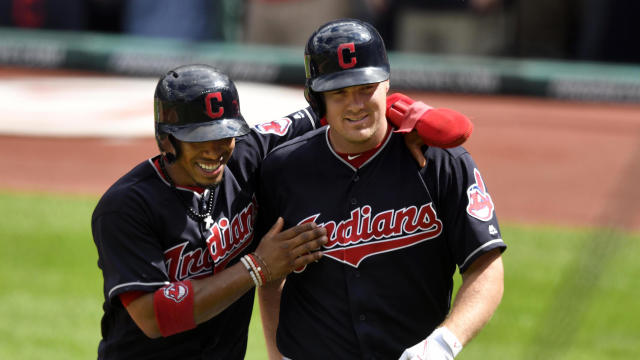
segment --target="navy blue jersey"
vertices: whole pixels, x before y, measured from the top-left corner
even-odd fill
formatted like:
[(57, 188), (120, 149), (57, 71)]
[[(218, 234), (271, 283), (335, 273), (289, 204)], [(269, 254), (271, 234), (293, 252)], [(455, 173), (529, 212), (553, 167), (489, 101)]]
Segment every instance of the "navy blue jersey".
[(282, 145), (269, 154), (263, 163), (259, 196), (261, 215), (258, 234), (263, 233), (276, 216), (283, 216), (286, 227), (312, 221), (327, 228), (329, 240), (323, 247), (323, 259), (288, 275), (282, 294), (276, 344), (284, 356), (295, 359), (397, 359), (405, 349), (422, 340), (444, 320), (450, 308), (454, 272), (457, 266), (463, 273), (477, 257), (495, 248), (504, 249), (492, 201), (474, 161), (463, 147), (449, 149), (429, 148), (425, 151), (427, 166), (421, 169), (409, 152), (401, 135), (392, 133), (378, 151), (359, 168), (355, 168), (333, 151), (329, 143), (327, 128), (321, 128)]
[[(191, 330), (165, 338), (148, 339), (135, 324), (119, 300), (119, 294), (131, 291), (152, 292), (170, 282), (211, 276), (238, 261), (241, 256), (255, 247), (254, 228), (257, 213), (256, 198), (258, 168), (268, 152), (280, 143), (314, 129), (318, 122), (308, 108), (272, 122), (258, 125), (249, 134), (236, 138), (236, 146), (224, 172), (222, 181), (210, 195), (207, 189), (202, 194), (191, 189), (178, 187), (174, 190), (162, 176), (157, 165), (158, 157), (142, 162), (116, 182), (102, 197), (93, 213), (92, 230), (99, 257), (98, 264), (104, 276), (104, 313), (101, 324), (102, 334), (98, 357), (102, 359), (243, 359), (246, 350), (247, 334), (253, 302), (253, 291), (249, 292), (217, 316)], [(186, 203), (196, 210), (209, 195), (215, 196), (213, 215), (214, 222), (209, 228), (187, 216)]]

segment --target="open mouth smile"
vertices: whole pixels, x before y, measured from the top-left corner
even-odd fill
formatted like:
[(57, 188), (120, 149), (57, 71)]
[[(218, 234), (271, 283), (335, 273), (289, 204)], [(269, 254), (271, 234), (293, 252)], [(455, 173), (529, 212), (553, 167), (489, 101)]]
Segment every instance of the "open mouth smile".
[(209, 164), (201, 162), (197, 162), (196, 164), (202, 171), (208, 175), (216, 175), (221, 171), (223, 163), (222, 165), (221, 163), (215, 164)]

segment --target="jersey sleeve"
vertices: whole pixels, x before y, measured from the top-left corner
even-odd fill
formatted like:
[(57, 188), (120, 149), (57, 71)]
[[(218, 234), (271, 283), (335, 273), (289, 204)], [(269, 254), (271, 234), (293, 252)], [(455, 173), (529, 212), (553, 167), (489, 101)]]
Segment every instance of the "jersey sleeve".
[[(432, 183), (431, 188), (435, 190), (436, 194), (431, 194), (436, 203), (437, 210), (440, 215), (444, 225), (444, 232), (452, 256), (462, 273), (481, 255), (493, 249), (499, 248), (502, 252), (507, 248), (501, 235), (495, 209), (495, 205), (479, 169), (469, 153), (462, 148), (458, 147), (450, 150), (446, 150), (430, 148), (427, 152), (428, 166), (422, 171), (425, 182)], [(432, 156), (436, 152), (441, 156)]]
[(310, 106), (290, 114), (279, 119), (258, 124), (253, 127), (252, 132), (260, 147), (263, 157), (280, 144), (304, 134), (321, 126), (317, 117)]
[(250, 141), (254, 142), (253, 146), (258, 150), (260, 158), (263, 159), (272, 150), (277, 146), (287, 141), (297, 137), (321, 126), (320, 122), (310, 106), (276, 120), (259, 123), (252, 128), (250, 133), (238, 140), (243, 141)]
[(269, 152), (282, 143), (300, 136), (321, 126), (317, 117), (310, 107), (297, 111), (279, 119), (255, 125), (250, 133), (236, 138), (236, 147), (227, 166), (236, 174), (240, 174), (239, 178), (246, 179), (247, 183), (240, 185), (246, 188), (251, 186), (256, 181), (257, 173), (263, 160)]
[(105, 298), (112, 300), (122, 293), (135, 290), (149, 292), (154, 291), (169, 281), (164, 260), (164, 253), (159, 242), (150, 230), (137, 215), (114, 211), (95, 216), (92, 222), (92, 231), (99, 255), (99, 265), (103, 273)]

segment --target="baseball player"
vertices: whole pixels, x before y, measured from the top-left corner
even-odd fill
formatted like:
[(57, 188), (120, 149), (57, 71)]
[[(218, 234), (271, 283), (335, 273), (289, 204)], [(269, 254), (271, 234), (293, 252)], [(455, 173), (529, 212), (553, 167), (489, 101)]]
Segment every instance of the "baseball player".
[[(159, 79), (154, 96), (155, 134), (161, 154), (139, 164), (110, 187), (96, 206), (92, 218), (92, 230), (99, 257), (98, 264), (104, 276), (104, 314), (102, 320), (102, 338), (98, 350), (99, 359), (193, 359), (197, 358), (242, 359), (245, 353), (254, 294), (252, 288), (283, 277), (292, 270), (320, 259), (319, 246), (327, 241), (325, 229), (310, 223), (283, 229), (283, 221), (279, 218), (259, 242), (254, 237), (254, 227), (258, 210), (256, 198), (258, 168), (268, 152), (279, 144), (318, 127), (319, 119), (307, 108), (275, 121), (249, 128), (240, 112), (239, 99), (234, 83), (225, 75), (206, 65), (188, 65), (171, 70)], [(442, 141), (441, 134), (434, 134), (435, 141)], [(460, 132), (452, 138), (467, 136)]]
[[(402, 139), (388, 121), (398, 117), (415, 122), (418, 128), (433, 109), (397, 93), (388, 99), (390, 70), (382, 38), (371, 25), (357, 20), (341, 19), (323, 25), (310, 37), (305, 50), (307, 72), (306, 95), (315, 112), (325, 116), (329, 126), (315, 130), (276, 148), (263, 161), (258, 197), (262, 213), (257, 229), (263, 229), (278, 216), (284, 219), (285, 227), (313, 223), (327, 230), (328, 241), (322, 245), (322, 259), (298, 268), (284, 281), (276, 281), (259, 290), (264, 330), (271, 358), (306, 359), (453, 359), (490, 318), (501, 300), (503, 289), (502, 251), (507, 247), (501, 238), (493, 202), (477, 165), (463, 147), (448, 148), (426, 147), (424, 154), (427, 162), (425, 167), (416, 166)], [(462, 275), (463, 283), (451, 308), (453, 277), (456, 266)]]

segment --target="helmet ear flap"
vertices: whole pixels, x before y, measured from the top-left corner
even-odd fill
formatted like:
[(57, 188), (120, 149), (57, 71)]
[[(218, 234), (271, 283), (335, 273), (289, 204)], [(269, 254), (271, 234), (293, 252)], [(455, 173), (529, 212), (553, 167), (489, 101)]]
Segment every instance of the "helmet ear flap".
[(307, 80), (307, 84), (305, 87), (304, 94), (305, 98), (312, 108), (314, 112), (318, 115), (318, 118), (322, 118), (326, 115), (326, 111), (324, 102), (323, 95), (312, 90)]
[(172, 163), (176, 161), (179, 156), (180, 156), (181, 150), (179, 142), (173, 135), (169, 134), (158, 134), (156, 138), (160, 152), (168, 163)]

